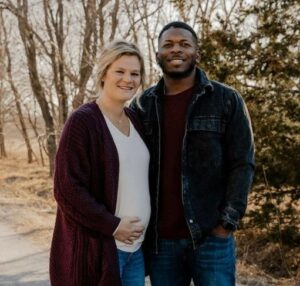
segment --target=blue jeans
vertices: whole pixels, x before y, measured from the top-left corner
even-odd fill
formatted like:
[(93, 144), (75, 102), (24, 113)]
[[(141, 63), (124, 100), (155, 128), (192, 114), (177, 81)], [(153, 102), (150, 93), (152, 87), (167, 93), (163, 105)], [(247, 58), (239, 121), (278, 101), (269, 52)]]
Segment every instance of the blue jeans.
[(117, 251), (118, 253), (120, 272), (122, 282), (122, 286), (144, 286), (145, 282), (145, 275), (144, 258), (143, 253), (141, 248), (140, 247), (137, 251), (130, 253), (132, 252), (126, 252), (118, 249)]
[(228, 238), (224, 238), (213, 236), (208, 236), (204, 242), (197, 249), (193, 249), (191, 239), (184, 239), (174, 240), (160, 239), (158, 246), (158, 254), (151, 253), (149, 261), (149, 273), (152, 286), (189, 286), (192, 279), (195, 286), (235, 286), (235, 241), (231, 234)]

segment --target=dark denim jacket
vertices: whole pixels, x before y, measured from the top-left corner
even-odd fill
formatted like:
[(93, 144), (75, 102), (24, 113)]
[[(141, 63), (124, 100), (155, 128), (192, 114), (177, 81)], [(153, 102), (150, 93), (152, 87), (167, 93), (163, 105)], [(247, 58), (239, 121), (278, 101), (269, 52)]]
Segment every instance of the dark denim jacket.
[[(220, 222), (228, 222), (232, 225), (237, 225), (240, 218), (244, 215), (247, 203), (247, 198), (254, 174), (254, 145), (251, 124), (247, 109), (240, 95), (233, 89), (217, 82), (208, 80), (204, 72), (197, 68), (197, 81), (194, 95), (188, 109), (186, 123), (185, 133), (182, 145), (182, 198), (186, 219), (191, 235), (194, 247), (200, 244), (204, 237)], [(161, 132), (161, 114), (162, 110), (161, 101), (164, 88), (163, 78), (157, 85), (146, 90), (140, 98), (141, 110), (135, 101), (130, 105), (138, 114), (144, 125), (145, 130), (151, 156), (150, 165), (150, 184), (152, 211), (152, 215), (148, 230), (152, 241), (157, 243), (157, 222), (159, 199)]]

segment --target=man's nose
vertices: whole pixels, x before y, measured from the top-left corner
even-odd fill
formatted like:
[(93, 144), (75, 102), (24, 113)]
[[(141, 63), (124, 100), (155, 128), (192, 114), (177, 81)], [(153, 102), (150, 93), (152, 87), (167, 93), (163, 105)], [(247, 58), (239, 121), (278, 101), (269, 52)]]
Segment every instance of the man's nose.
[(174, 44), (172, 50), (172, 52), (181, 52), (182, 50), (181, 46), (179, 45), (181, 44)]

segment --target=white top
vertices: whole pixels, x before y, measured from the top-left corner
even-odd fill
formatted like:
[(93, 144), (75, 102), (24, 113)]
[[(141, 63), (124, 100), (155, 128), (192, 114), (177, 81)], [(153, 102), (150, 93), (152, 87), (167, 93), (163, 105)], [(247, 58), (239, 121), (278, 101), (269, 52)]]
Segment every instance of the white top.
[[(119, 158), (119, 179), (117, 201), (115, 215), (121, 218), (127, 216), (133, 216), (137, 217), (142, 221), (138, 222), (145, 227), (144, 233), (145, 233), (149, 222), (151, 209), (150, 202), (148, 173), (150, 156), (147, 148), (144, 142), (130, 121), (130, 133), (128, 137), (120, 131), (105, 115), (104, 117), (117, 149)], [(144, 239), (144, 234), (142, 236), (131, 245), (126, 244), (117, 240), (116, 243), (118, 249), (128, 252), (133, 252), (139, 249)]]

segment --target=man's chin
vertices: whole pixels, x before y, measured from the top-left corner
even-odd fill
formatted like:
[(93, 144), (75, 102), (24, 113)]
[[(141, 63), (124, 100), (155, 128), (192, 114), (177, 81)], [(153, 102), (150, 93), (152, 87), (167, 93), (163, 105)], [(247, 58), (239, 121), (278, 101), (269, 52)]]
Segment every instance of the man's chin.
[(193, 73), (194, 69), (195, 68), (183, 71), (173, 71), (163, 70), (164, 74), (171, 78), (178, 79), (186, 78), (187, 77)]

